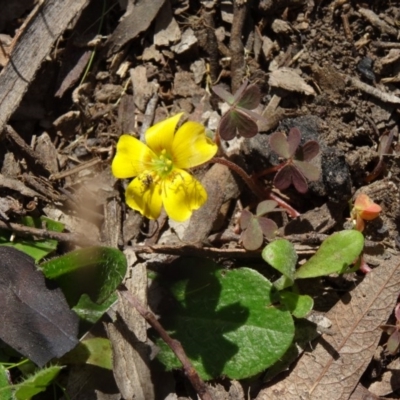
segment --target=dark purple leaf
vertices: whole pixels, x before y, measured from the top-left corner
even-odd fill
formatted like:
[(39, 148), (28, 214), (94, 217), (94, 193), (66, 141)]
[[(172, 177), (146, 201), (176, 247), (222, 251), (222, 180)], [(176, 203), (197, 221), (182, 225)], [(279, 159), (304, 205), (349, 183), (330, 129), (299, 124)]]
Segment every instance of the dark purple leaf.
[(243, 230), (247, 229), (253, 217), (253, 214), (249, 211), (245, 209), (243, 209), (239, 220), (240, 228)]
[(213, 86), (212, 89), (218, 96), (230, 105), (233, 105), (235, 100), (235, 97), (230, 93), (224, 89), (221, 85), (216, 85), (218, 86)]
[(274, 178), (273, 185), (280, 190), (284, 190), (288, 188), (291, 185), (292, 181), (292, 171), (293, 167), (289, 164), (287, 164), (277, 172)]
[(237, 130), (238, 130), (239, 135), (244, 136), (242, 137), (250, 138), (254, 136), (258, 133), (258, 127), (255, 121), (245, 113), (239, 110), (234, 110), (236, 111), (233, 111)]
[(307, 141), (301, 148), (301, 158), (298, 158), (302, 161), (311, 161), (314, 157), (318, 155), (320, 151), (320, 147), (317, 141)]
[(232, 111), (228, 111), (227, 113), (223, 115), (219, 124), (218, 128), (220, 137), (225, 140), (229, 140), (233, 139), (236, 135), (237, 130), (235, 117)]
[(45, 280), (43, 273), (36, 269), (33, 258), (12, 247), (0, 246), (0, 317), (1, 321), (0, 328), (0, 337), (3, 341), (39, 366), (42, 366), (55, 357), (59, 358), (77, 345), (78, 321), (77, 315), (69, 308), (61, 289), (55, 287), (55, 283)]
[(279, 190), (283, 190), (288, 188), (292, 183), (296, 189), (300, 193), (306, 193), (308, 189), (308, 185), (306, 180), (302, 173), (295, 166), (291, 164), (286, 164), (283, 168), (279, 170), (275, 176), (274, 180), (274, 184)]
[(287, 138), (289, 155), (291, 155), (287, 158), (291, 158), (295, 153), (300, 143), (301, 139), (301, 134), (298, 128), (291, 128), (290, 130)]
[(253, 85), (248, 86), (239, 100), (237, 104), (239, 106), (245, 109), (252, 110), (256, 108), (260, 103), (261, 95), (259, 87), (257, 85), (251, 84)]
[(303, 174), (293, 165), (292, 166), (292, 182), (296, 190), (300, 193), (306, 193), (308, 190), (308, 184)]
[(245, 249), (250, 250), (256, 250), (262, 246), (263, 240), (263, 234), (261, 230), (260, 226), (256, 218), (252, 217), (249, 226), (242, 232), (241, 237), (241, 241)]
[(275, 152), (280, 156), (286, 159), (290, 159), (291, 155), (289, 151), (289, 146), (288, 144), (286, 135), (282, 132), (275, 132), (270, 136), (269, 141), (271, 149)]
[(315, 181), (319, 179), (321, 171), (318, 167), (310, 163), (296, 160), (293, 161), (294, 164), (304, 176), (306, 178), (310, 181)]
[(278, 227), (275, 222), (268, 218), (262, 217), (258, 217), (258, 222), (260, 226), (261, 230), (266, 238), (270, 240), (274, 239), (277, 231)]
[(264, 200), (258, 204), (256, 211), (256, 215), (259, 216), (261, 216), (266, 214), (269, 212), (270, 212), (276, 208), (278, 204), (276, 201), (272, 200)]
[(234, 101), (233, 99), (235, 106), (240, 101), (243, 94), (247, 87), (248, 83), (248, 82), (246, 79), (241, 86), (238, 89), (235, 93), (234, 96)]

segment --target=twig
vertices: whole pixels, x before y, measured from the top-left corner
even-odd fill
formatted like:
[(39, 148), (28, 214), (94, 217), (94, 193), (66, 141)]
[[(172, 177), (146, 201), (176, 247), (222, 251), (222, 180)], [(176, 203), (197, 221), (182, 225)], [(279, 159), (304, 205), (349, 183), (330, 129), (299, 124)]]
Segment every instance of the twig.
[(194, 245), (186, 244), (181, 245), (155, 245), (145, 246), (135, 245), (130, 248), (137, 254), (165, 254), (183, 256), (208, 257), (238, 258), (260, 258), (261, 251), (249, 251), (242, 248), (227, 248), (205, 247), (198, 247)]
[(235, 93), (240, 86), (244, 73), (245, 68), (244, 49), (242, 38), (243, 28), (247, 13), (247, 1), (239, 0), (234, 0), (233, 13), (233, 18), (230, 43), (231, 57), (231, 92)]
[(204, 25), (206, 30), (207, 38), (207, 49), (210, 65), (210, 74), (212, 85), (216, 84), (218, 78), (219, 72), (219, 57), (218, 42), (215, 33), (215, 24), (214, 20), (215, 10), (209, 11), (204, 10), (202, 13), (202, 16), (204, 20)]
[(132, 292), (131, 294), (123, 284), (119, 288), (119, 292), (140, 314), (158, 333), (160, 336), (171, 349), (181, 363), (187, 376), (193, 387), (202, 400), (213, 400), (206, 385), (202, 380), (193, 366), (187, 357), (182, 346), (179, 341), (171, 338), (153, 314), (148, 310), (142, 304)]
[(8, 139), (17, 145), (25, 155), (26, 155), (38, 165), (42, 170), (41, 172), (48, 176), (50, 173), (44, 160), (42, 160), (38, 153), (35, 152), (24, 140), (10, 125), (5, 125), (4, 131)]
[(382, 92), (382, 91), (359, 80), (355, 78), (347, 76), (346, 78), (346, 82), (349, 83), (354, 87), (364, 92), (365, 93), (375, 97), (386, 103), (400, 104), (400, 98), (396, 96), (389, 93)]
[(151, 125), (153, 122), (158, 101), (158, 92), (156, 89), (155, 91), (148, 102), (146, 106), (146, 108), (140, 132), (140, 140), (145, 143), (145, 133)]
[(376, 47), (385, 49), (390, 48), (400, 48), (400, 43), (398, 42), (386, 42), (376, 41), (372, 41), (371, 44)]
[(74, 243), (82, 247), (87, 246), (99, 246), (100, 243), (87, 238), (86, 236), (78, 234), (49, 231), (46, 229), (35, 228), (22, 225), (14, 223), (11, 223), (0, 221), (0, 229), (3, 229), (17, 233), (20, 236), (27, 237), (36, 236), (40, 238), (50, 239), (54, 239), (60, 242), (67, 242)]
[(49, 179), (52, 180), (59, 180), (71, 175), (79, 172), (90, 167), (92, 167), (103, 161), (99, 158), (94, 158), (94, 159), (65, 171), (51, 175)]
[(387, 34), (392, 37), (397, 38), (398, 33), (397, 29), (391, 26), (377, 15), (372, 10), (364, 8), (359, 8), (358, 12), (374, 26), (382, 32)]

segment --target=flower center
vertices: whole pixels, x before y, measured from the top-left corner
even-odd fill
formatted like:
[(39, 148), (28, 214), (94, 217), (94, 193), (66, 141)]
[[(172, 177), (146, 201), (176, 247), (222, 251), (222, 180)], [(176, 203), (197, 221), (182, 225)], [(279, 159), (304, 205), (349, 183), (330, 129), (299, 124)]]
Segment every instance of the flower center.
[(152, 161), (152, 167), (156, 174), (162, 178), (166, 178), (172, 171), (174, 167), (172, 159), (171, 160), (172, 157), (168, 154), (167, 153), (165, 149), (163, 149), (158, 157), (155, 157)]

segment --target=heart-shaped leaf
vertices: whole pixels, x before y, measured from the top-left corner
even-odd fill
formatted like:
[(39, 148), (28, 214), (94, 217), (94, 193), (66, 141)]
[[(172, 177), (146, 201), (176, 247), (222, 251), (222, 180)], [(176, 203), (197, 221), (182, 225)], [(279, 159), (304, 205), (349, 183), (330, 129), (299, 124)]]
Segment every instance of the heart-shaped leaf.
[(256, 215), (258, 216), (262, 216), (276, 209), (276, 208), (278, 204), (276, 201), (272, 200), (264, 200), (258, 204), (256, 211)]
[[(290, 312), (274, 307), (271, 298), (272, 284), (264, 277), (254, 270), (246, 268), (227, 270), (205, 260), (187, 259), (172, 267), (178, 279), (163, 282), (172, 293), (176, 301), (176, 307), (162, 314), (161, 321), (175, 339), (180, 341), (192, 363), (202, 378), (207, 379), (223, 375), (235, 379), (240, 379), (253, 376), (276, 362), (285, 352), (291, 343), (294, 335), (294, 325)], [(179, 368), (180, 364), (169, 348), (158, 340), (161, 351), (158, 358), (169, 368)]]
[(260, 103), (261, 94), (258, 86), (254, 84), (248, 86), (247, 87), (240, 98), (237, 104), (239, 106), (245, 109), (252, 110), (256, 108)]
[(314, 181), (318, 180), (321, 174), (321, 170), (316, 166), (307, 162), (300, 161), (296, 160), (293, 160), (294, 165), (295, 165), (305, 178), (309, 180), (310, 181)]

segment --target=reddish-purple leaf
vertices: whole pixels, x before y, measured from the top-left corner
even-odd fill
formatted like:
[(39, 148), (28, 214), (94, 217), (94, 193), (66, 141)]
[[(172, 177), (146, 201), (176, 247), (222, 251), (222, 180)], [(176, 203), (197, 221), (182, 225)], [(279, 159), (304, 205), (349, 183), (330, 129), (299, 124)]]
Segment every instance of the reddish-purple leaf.
[(274, 178), (273, 185), (280, 190), (284, 190), (288, 188), (291, 185), (292, 181), (292, 166), (289, 164), (287, 164), (277, 172)]
[(302, 158), (301, 156), (300, 160), (305, 161), (311, 161), (314, 157), (318, 155), (320, 151), (320, 147), (317, 141), (307, 141), (301, 148)]
[(289, 155), (290, 156), (286, 158), (291, 158), (295, 153), (300, 143), (301, 139), (301, 134), (298, 128), (291, 128), (290, 130), (287, 138)]
[(39, 366), (42, 366), (55, 357), (59, 358), (76, 346), (78, 342), (77, 338), (79, 318), (69, 307), (61, 289), (55, 287), (54, 282), (46, 281), (42, 272), (37, 269), (32, 258), (23, 252), (11, 247), (0, 246), (0, 332), (0, 337), (3, 341)]
[(230, 140), (234, 138), (237, 130), (235, 117), (231, 111), (228, 111), (227, 113), (222, 116), (218, 129), (220, 137), (225, 140)]
[(249, 211), (247, 209), (243, 209), (239, 220), (240, 228), (243, 230), (247, 229), (253, 217), (253, 214)]
[(395, 329), (393, 333), (390, 336), (387, 343), (387, 348), (388, 352), (392, 355), (396, 354), (399, 348), (400, 344), (400, 334), (398, 329)]
[(291, 175), (292, 182), (296, 190), (300, 193), (306, 193), (308, 189), (308, 185), (306, 180), (303, 174), (293, 165), (292, 166), (292, 177)]
[(286, 159), (290, 159), (291, 155), (289, 151), (289, 146), (288, 144), (286, 135), (282, 132), (275, 132), (269, 136), (269, 141), (271, 149), (275, 152), (280, 156)]
[(270, 240), (274, 239), (277, 231), (278, 227), (275, 222), (268, 218), (262, 217), (258, 217), (258, 222), (260, 226), (261, 230), (266, 238)]
[(256, 215), (259, 216), (261, 216), (266, 214), (269, 212), (270, 212), (276, 208), (278, 204), (276, 201), (272, 200), (264, 200), (258, 204), (256, 211)]
[(235, 93), (234, 96), (234, 103), (236, 106), (240, 100), (243, 94), (247, 87), (248, 83), (248, 82), (246, 79), (241, 86), (238, 89)]
[(260, 103), (261, 95), (259, 87), (257, 85), (251, 84), (253, 85), (248, 86), (239, 99), (237, 103), (237, 105), (245, 109), (252, 110), (256, 108)]
[(293, 160), (294, 165), (297, 167), (302, 174), (306, 178), (310, 181), (315, 181), (319, 179), (321, 171), (318, 167), (310, 163), (296, 160)]
[(263, 242), (263, 234), (261, 230), (260, 226), (256, 218), (252, 217), (248, 228), (243, 231), (241, 235), (241, 241), (245, 249), (250, 250), (256, 250), (262, 246)]
[(258, 127), (256, 122), (252, 119), (245, 113), (238, 109), (232, 112), (234, 115), (237, 130), (238, 130), (239, 135), (244, 136), (242, 137), (250, 138), (254, 136), (258, 133)]
[(235, 101), (235, 97), (230, 93), (224, 89), (221, 85), (216, 85), (218, 86), (213, 86), (212, 89), (218, 96), (230, 105), (233, 105)]

